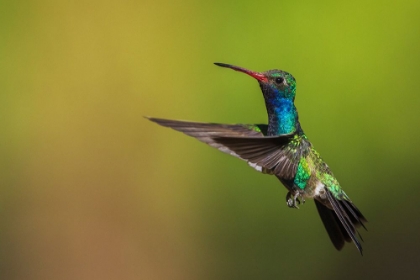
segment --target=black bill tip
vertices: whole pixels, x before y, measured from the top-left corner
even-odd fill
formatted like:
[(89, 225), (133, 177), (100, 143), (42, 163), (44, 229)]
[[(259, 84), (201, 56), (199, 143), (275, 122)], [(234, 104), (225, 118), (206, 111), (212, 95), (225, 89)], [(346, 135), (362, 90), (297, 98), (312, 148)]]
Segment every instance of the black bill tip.
[(214, 64), (221, 67), (226, 67), (230, 68), (232, 66), (228, 64), (215, 62)]

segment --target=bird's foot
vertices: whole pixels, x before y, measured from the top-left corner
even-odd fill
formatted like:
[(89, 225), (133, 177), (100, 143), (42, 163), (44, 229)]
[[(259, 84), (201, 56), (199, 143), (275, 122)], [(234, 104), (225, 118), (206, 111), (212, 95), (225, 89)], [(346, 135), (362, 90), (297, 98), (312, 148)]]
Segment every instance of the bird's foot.
[[(287, 206), (291, 208), (295, 208), (299, 209), (298, 205), (300, 205), (301, 203), (299, 196), (301, 195), (299, 191), (297, 190), (293, 192), (293, 194), (289, 191), (286, 196), (286, 200)], [(302, 196), (302, 204), (304, 204), (305, 202), (305, 200)]]

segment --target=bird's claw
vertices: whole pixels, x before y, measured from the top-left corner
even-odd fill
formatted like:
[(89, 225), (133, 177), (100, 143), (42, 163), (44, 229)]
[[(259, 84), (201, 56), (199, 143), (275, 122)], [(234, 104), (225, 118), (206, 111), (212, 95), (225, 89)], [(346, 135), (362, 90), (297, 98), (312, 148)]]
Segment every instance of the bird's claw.
[[(301, 203), (300, 198), (299, 200), (300, 193), (299, 191), (295, 191), (293, 195), (291, 192), (288, 192), (286, 196), (286, 200), (287, 206), (291, 208), (295, 208), (299, 209), (298, 205), (300, 205)], [(302, 204), (304, 204), (305, 203), (305, 199), (303, 197), (302, 199)]]

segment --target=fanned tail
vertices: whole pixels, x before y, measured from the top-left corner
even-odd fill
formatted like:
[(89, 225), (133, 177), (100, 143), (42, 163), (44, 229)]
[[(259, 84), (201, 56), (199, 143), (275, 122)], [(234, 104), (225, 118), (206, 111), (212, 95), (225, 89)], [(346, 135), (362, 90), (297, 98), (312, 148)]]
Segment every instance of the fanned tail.
[(358, 250), (363, 256), (363, 250), (359, 240), (364, 241), (356, 229), (361, 226), (366, 229), (364, 222), (368, 222), (365, 218), (353, 203), (345, 199), (338, 199), (328, 190), (326, 190), (326, 194), (328, 201), (332, 206), (332, 210), (316, 199), (315, 202), (317, 209), (330, 238), (333, 244), (337, 250), (341, 250), (346, 242), (353, 242)]

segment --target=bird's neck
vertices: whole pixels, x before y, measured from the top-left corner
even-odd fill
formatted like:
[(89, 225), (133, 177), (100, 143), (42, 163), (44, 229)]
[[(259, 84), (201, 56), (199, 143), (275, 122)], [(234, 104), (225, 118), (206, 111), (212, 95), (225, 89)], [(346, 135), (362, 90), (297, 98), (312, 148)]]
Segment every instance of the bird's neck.
[(272, 136), (283, 134), (287, 134), (295, 132), (299, 128), (298, 114), (296, 109), (292, 100), (284, 98), (278, 98), (276, 99), (266, 100), (266, 104), (269, 121), (267, 135)]

